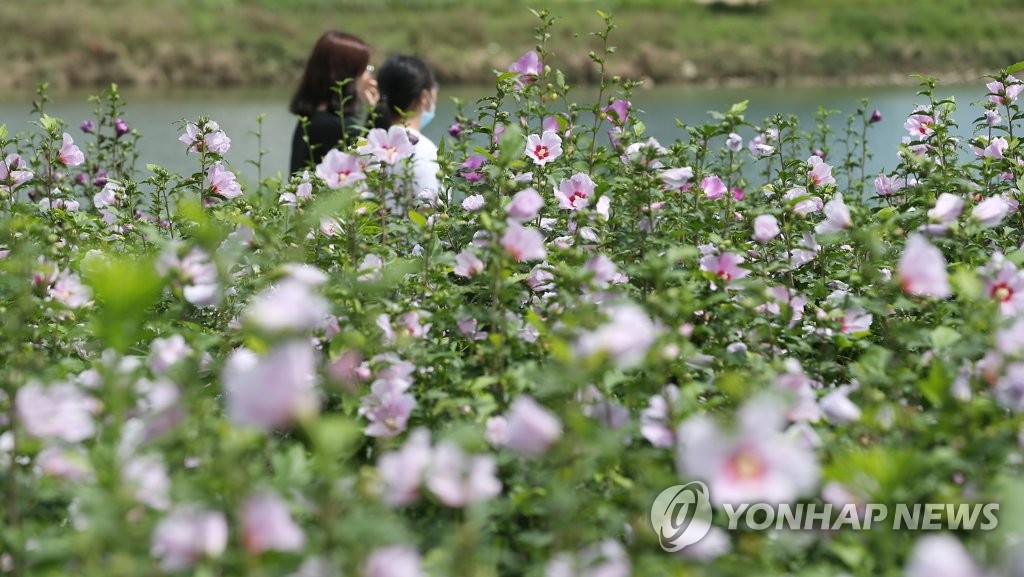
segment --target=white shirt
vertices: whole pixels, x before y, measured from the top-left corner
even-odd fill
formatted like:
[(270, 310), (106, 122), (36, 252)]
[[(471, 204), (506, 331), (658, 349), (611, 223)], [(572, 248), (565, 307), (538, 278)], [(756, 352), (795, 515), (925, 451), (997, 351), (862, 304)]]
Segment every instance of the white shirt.
[(440, 166), (437, 161), (438, 147), (429, 139), (413, 128), (408, 128), (408, 132), (417, 139), (414, 149), (412, 160), (413, 178), (413, 189), (415, 194), (429, 188), (435, 194), (439, 192), (440, 187), (437, 175)]

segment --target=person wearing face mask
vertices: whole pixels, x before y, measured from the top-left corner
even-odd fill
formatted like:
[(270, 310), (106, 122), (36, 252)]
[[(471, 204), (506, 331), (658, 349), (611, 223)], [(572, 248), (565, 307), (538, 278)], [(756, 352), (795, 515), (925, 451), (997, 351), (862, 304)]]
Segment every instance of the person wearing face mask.
[[(370, 48), (363, 40), (351, 34), (329, 30), (321, 36), (315, 45), (307, 62), (302, 78), (289, 106), (291, 112), (308, 120), (305, 128), (301, 120), (297, 123), (293, 136), (290, 169), (291, 173), (319, 164), (328, 151), (336, 147), (353, 144), (362, 132), (362, 114), (366, 106), (373, 108), (378, 102), (377, 83), (372, 77), (373, 67), (369, 64)], [(342, 83), (339, 94), (338, 83)]]
[(434, 118), (438, 94), (438, 88), (431, 70), (421, 59), (412, 56), (400, 55), (391, 57), (380, 68), (377, 79), (380, 97), (376, 109), (375, 127), (387, 129), (394, 125), (404, 126), (408, 131), (415, 148), (412, 159), (412, 177), (415, 194), (427, 189), (439, 192), (437, 153), (438, 147), (421, 132)]

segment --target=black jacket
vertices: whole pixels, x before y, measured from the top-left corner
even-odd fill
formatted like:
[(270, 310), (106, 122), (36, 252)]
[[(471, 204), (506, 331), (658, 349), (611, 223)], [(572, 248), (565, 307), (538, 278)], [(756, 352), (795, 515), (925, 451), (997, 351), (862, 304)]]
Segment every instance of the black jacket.
[(309, 147), (303, 139), (304, 134), (301, 121), (297, 122), (293, 137), (290, 166), (290, 174), (319, 164), (328, 151), (340, 145), (345, 146), (355, 142), (361, 133), (361, 127), (359, 121), (354, 118), (345, 118), (343, 123), (337, 112), (319, 111), (309, 118), (309, 123), (306, 129), (309, 139)]

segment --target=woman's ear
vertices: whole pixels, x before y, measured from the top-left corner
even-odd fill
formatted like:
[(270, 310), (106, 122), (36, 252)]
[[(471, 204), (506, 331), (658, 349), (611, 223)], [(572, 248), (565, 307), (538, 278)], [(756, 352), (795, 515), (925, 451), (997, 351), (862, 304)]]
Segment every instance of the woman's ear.
[(428, 88), (423, 90), (418, 100), (418, 110), (423, 111), (430, 110), (433, 102), (433, 97), (432, 90)]

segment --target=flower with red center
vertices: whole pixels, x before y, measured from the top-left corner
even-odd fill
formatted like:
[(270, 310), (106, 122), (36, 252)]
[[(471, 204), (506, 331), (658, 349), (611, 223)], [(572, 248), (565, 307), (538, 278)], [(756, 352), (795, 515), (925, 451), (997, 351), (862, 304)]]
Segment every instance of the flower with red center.
[(748, 275), (750, 271), (739, 266), (744, 262), (744, 258), (740, 255), (726, 252), (718, 254), (713, 253), (705, 255), (700, 261), (700, 269), (715, 274), (727, 283), (740, 279)]
[(559, 202), (560, 208), (576, 211), (587, 206), (589, 202), (589, 198), (594, 192), (596, 186), (589, 176), (583, 173), (577, 173), (570, 178), (562, 180), (558, 188), (555, 189), (554, 193)]
[(789, 503), (815, 490), (819, 479), (819, 469), (816, 456), (813, 451), (781, 432), (786, 422), (785, 405), (772, 398), (758, 397), (742, 406), (737, 417), (738, 424), (736, 432), (725, 432), (707, 415), (696, 416), (684, 423), (678, 430), (679, 447), (677, 464), (683, 474), (707, 481), (712, 502), (716, 505), (762, 502), (770, 504)]
[(1012, 316), (1024, 311), (1024, 271), (1020, 271), (1012, 262), (1005, 259), (1001, 253), (995, 253), (988, 264), (979, 271), (985, 279), (985, 289), (988, 295), (999, 303), (1000, 311), (1005, 315)]
[(542, 166), (560, 157), (562, 153), (562, 140), (555, 131), (544, 131), (541, 136), (535, 135), (529, 135), (527, 138), (527, 144), (525, 154), (533, 160), (535, 164)]
[(908, 132), (912, 138), (919, 140), (923, 140), (935, 132), (933, 127), (935, 120), (932, 116), (924, 114), (912, 114), (905, 123), (904, 127)]
[(755, 451), (750, 448), (741, 446), (727, 458), (725, 466), (725, 475), (731, 480), (735, 482), (752, 481), (761, 480), (767, 471), (766, 465)]
[(408, 131), (401, 126), (395, 125), (386, 130), (377, 127), (367, 134), (367, 144), (358, 148), (358, 153), (365, 155), (372, 155), (374, 159), (392, 166), (401, 160), (412, 156), (414, 152), (414, 146), (409, 137)]
[(336, 189), (345, 188), (365, 179), (366, 175), (363, 171), (363, 162), (361, 158), (355, 155), (347, 154), (336, 149), (331, 149), (324, 157), (322, 161), (316, 168), (316, 175), (325, 181), (330, 189)]

